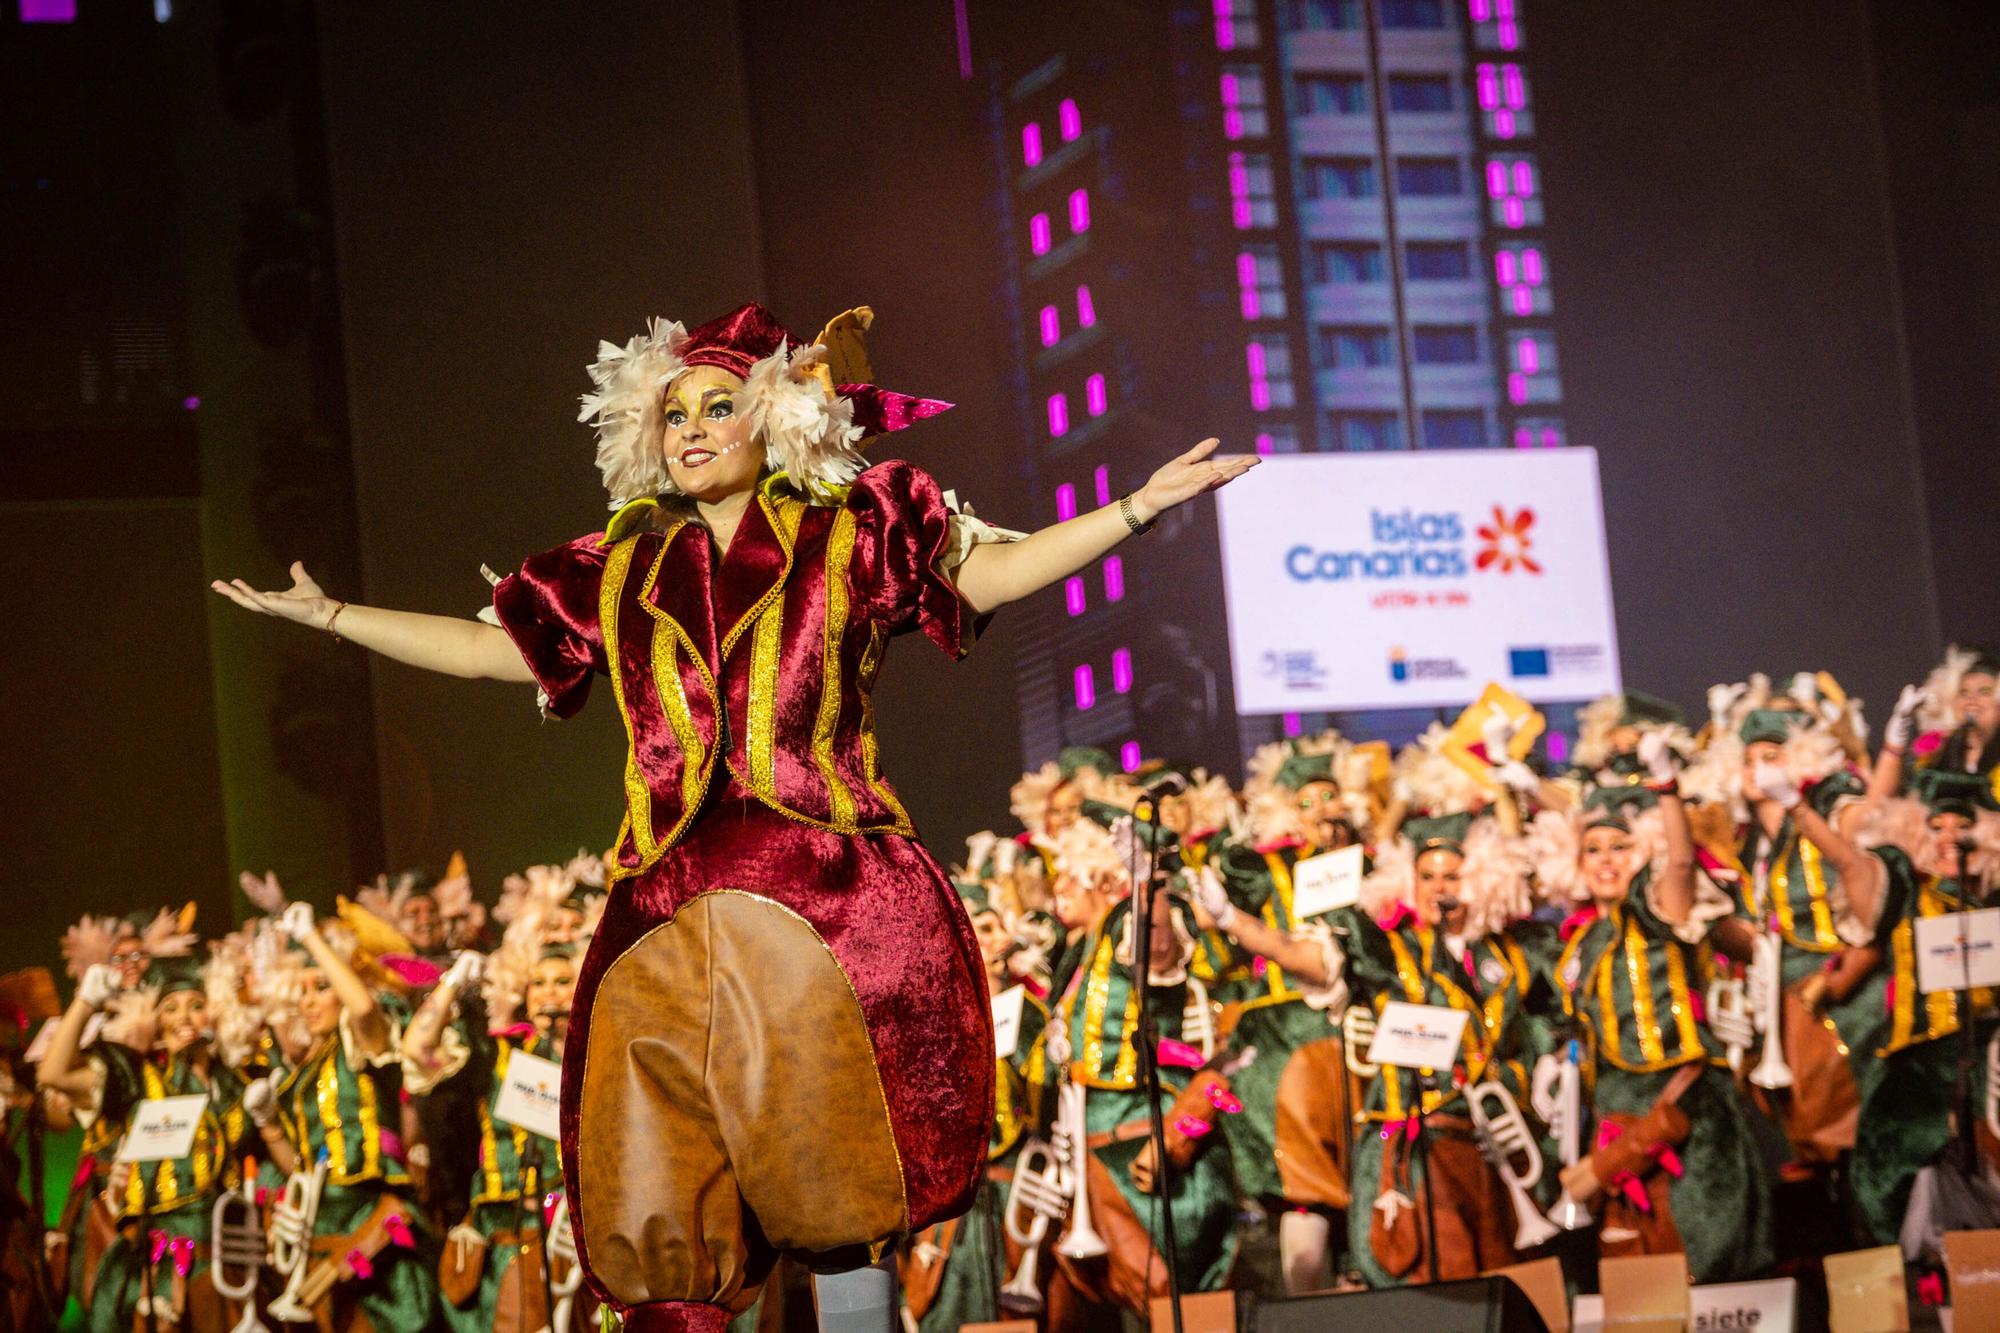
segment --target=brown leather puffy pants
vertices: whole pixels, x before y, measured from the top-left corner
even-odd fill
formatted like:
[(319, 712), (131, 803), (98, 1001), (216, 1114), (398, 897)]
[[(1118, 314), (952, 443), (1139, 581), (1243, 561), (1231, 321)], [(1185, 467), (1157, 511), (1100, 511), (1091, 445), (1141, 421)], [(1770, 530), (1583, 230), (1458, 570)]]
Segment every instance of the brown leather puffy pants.
[(576, 1160), (580, 1228), (595, 1279), (622, 1305), (693, 1301), (711, 1307), (710, 1320), (747, 1309), (781, 1250), (817, 1267), (847, 1268), (866, 1261), (908, 1227), (907, 1204), (899, 1160), (868, 1030), (849, 978), (809, 922), (772, 900), (744, 892), (716, 891), (696, 897), (606, 967), (593, 1001), (581, 1083), (581, 1124)]

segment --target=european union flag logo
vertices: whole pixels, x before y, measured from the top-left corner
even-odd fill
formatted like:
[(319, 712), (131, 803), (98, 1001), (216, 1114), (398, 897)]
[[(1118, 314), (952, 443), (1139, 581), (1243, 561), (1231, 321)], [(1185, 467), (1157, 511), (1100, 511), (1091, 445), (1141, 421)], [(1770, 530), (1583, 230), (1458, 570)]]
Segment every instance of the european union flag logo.
[(1550, 673), (1549, 649), (1542, 647), (1530, 648), (1509, 648), (1510, 673), (1513, 678), (1527, 678), (1548, 677)]

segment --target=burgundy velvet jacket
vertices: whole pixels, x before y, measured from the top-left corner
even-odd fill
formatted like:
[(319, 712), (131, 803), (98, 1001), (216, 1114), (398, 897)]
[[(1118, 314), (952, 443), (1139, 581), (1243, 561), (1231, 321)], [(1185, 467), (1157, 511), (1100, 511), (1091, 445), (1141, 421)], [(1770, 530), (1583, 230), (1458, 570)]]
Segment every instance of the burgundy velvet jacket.
[(610, 871), (612, 881), (642, 873), (681, 838), (725, 763), (741, 785), (784, 816), (837, 832), (914, 834), (907, 813), (878, 769), (871, 695), (889, 636), (919, 628), (953, 657), (966, 651), (965, 610), (952, 583), (935, 568), (951, 544), (950, 513), (933, 478), (908, 463), (890, 460), (863, 471), (840, 508), (808, 505), (779, 476), (766, 480), (719, 565), (709, 533), (697, 522), (669, 519), (649, 500), (625, 507), (608, 529), (532, 557), (494, 588), (495, 610), (547, 697), (547, 711), (566, 718), (583, 707), (593, 672), (609, 675), (631, 745), (624, 776), (627, 810)]

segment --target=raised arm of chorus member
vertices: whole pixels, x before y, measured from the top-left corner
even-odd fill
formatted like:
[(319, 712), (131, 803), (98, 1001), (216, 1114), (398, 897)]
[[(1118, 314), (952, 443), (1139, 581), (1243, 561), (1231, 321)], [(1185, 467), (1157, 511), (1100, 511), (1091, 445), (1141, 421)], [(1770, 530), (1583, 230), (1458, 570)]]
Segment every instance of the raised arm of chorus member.
[(1886, 870), (1878, 858), (1852, 841), (1845, 831), (1852, 826), (1844, 811), (1836, 815), (1842, 827), (1837, 829), (1823, 818), (1810, 802), (1801, 800), (1790, 812), (1798, 832), (1817, 847), (1839, 876), (1855, 915), (1860, 921), (1873, 922), (1878, 916), (1887, 879)]
[(1656, 891), (1655, 906), (1661, 918), (1671, 925), (1679, 926), (1688, 920), (1693, 908), (1695, 893), (1695, 847), (1686, 809), (1678, 793), (1670, 790), (1660, 795), (1659, 806), (1662, 812), (1666, 845), (1665, 862), (1660, 874)]
[[(976, 545), (955, 571), (954, 582), (962, 598), (974, 611), (983, 613), (1028, 596), (1086, 567), (1133, 533), (1117, 503), (1042, 529), (1017, 542)], [(1210, 459), (1220, 442), (1211, 437), (1159, 468), (1129, 501), (1138, 521), (1149, 524), (1162, 513), (1237, 478), (1261, 461), (1256, 456)]]
[(345, 1012), (358, 1054), (370, 1058), (381, 1056), (388, 1051), (392, 1027), (372, 992), (351, 967), (323, 938), (308, 904), (294, 903), (289, 905), (282, 921), (287, 931), (305, 948), (335, 994)]

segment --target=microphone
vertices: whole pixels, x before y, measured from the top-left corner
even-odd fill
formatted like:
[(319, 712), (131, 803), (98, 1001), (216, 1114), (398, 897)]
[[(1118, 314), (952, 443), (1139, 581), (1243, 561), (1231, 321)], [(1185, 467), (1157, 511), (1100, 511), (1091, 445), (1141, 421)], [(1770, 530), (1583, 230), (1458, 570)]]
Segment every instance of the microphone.
[(1161, 771), (1140, 785), (1142, 791), (1156, 800), (1162, 797), (1183, 794), (1188, 790), (1190, 785), (1186, 775), (1170, 769)]

